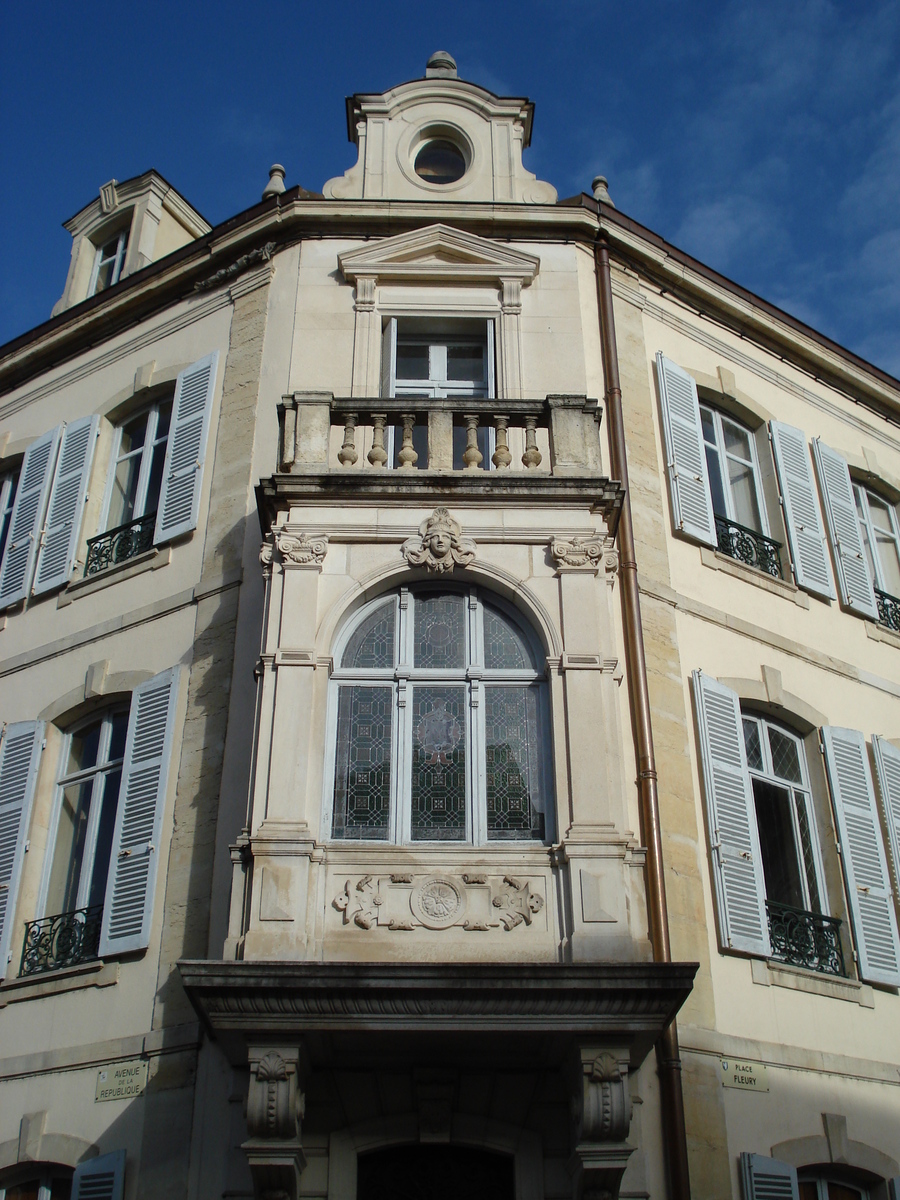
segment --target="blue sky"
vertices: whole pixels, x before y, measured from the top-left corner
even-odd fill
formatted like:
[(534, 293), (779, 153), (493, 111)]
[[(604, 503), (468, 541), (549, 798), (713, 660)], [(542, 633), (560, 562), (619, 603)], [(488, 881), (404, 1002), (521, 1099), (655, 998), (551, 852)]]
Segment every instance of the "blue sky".
[(317, 190), (356, 157), (346, 138), (344, 95), (378, 90), (423, 73), (425, 60), (438, 47), (455, 54), (462, 76), (503, 94), (528, 95), (536, 104), (534, 139), (525, 162), (566, 196), (588, 189), (595, 173), (605, 173), (616, 205), (678, 246), (897, 376), (900, 370), (900, 6), (893, 0), (836, 4), (820, 0), (673, 3), (660, 0), (517, 0), (316, 4), (287, 0), (187, 4), (166, 0), (139, 7), (83, 0), (5, 5), (0, 27), (0, 343), (45, 320), (64, 286), (71, 242), (61, 223), (94, 197), (102, 183), (156, 168), (214, 224), (258, 201), (272, 161), (285, 163), (288, 182)]

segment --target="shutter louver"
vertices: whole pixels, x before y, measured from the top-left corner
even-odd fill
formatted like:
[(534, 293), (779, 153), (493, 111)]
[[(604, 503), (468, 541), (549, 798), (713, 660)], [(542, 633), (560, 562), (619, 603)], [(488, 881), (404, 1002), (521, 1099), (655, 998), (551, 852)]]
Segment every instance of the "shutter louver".
[(126, 1151), (121, 1150), (90, 1159), (78, 1165), (75, 1169), (72, 1182), (71, 1200), (122, 1200), (124, 1193), (124, 1182), (126, 1159)]
[(872, 740), (877, 774), (894, 867), (894, 888), (900, 888), (900, 751), (884, 738), (874, 735)]
[(10, 945), (18, 890), (43, 739), (43, 724), (39, 722), (23, 722), (6, 726), (0, 746), (0, 979), (4, 977)]
[(799, 587), (823, 597), (835, 598), (821, 518), (804, 434), (800, 429), (771, 420), (770, 431), (783, 506), (784, 517), (796, 582)]
[(762, 864), (752, 789), (746, 758), (739, 701), (735, 693), (711, 677), (697, 671), (692, 674), (698, 720), (702, 766), (722, 941), (724, 947), (765, 956), (770, 955), (770, 946)]
[(886, 859), (863, 735), (859, 731), (825, 726), (822, 732), (826, 763), (841, 850), (841, 858), (849, 907), (853, 924), (861, 976), (867, 980), (900, 986), (900, 944)]
[(848, 465), (842, 457), (818, 439), (813, 440), (814, 456), (824, 504), (827, 526), (834, 554), (840, 599), (847, 608), (877, 621), (878, 617), (877, 603), (864, 552)]
[(36, 562), (48, 495), (53, 477), (62, 425), (31, 443), (25, 452), (18, 488), (10, 521), (9, 533), (0, 574), (0, 609), (22, 600), (28, 595)]
[(745, 1152), (740, 1155), (741, 1174), (744, 1196), (744, 1200), (799, 1200), (799, 1188), (796, 1168), (779, 1160)]
[(65, 427), (61, 441), (56, 471), (50, 496), (44, 534), (35, 572), (34, 593), (39, 594), (66, 583), (75, 562), (100, 417), (95, 415), (73, 422)]
[(158, 870), (158, 850), (172, 748), (174, 717), (177, 695), (178, 668), (172, 668), (137, 687), (133, 693), (126, 740), (120, 796), (112, 847), (104, 908), (99, 952), (101, 956), (143, 948), (148, 945), (154, 892)]
[(662, 409), (667, 468), (675, 528), (687, 536), (711, 547), (717, 546), (715, 523), (707, 475), (698, 397), (695, 383), (690, 375), (659, 352), (656, 357)]
[(397, 318), (393, 317), (388, 320), (383, 329), (381, 371), (381, 397), (394, 397), (396, 381), (397, 324)]
[(203, 465), (207, 444), (218, 357), (217, 351), (181, 372), (177, 380), (154, 538), (157, 544), (194, 529), (198, 521)]

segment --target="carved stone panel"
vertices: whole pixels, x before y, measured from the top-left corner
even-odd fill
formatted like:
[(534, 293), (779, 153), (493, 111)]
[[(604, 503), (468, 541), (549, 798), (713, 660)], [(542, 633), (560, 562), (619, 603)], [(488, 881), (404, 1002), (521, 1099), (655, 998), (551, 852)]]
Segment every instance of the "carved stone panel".
[(339, 890), (332, 900), (332, 907), (341, 914), (341, 925), (367, 930), (378, 928), (393, 932), (410, 931), (420, 928), (438, 932), (454, 928), (469, 933), (496, 931), (505, 932), (531, 927), (537, 921), (541, 928), (546, 928), (545, 899), (546, 881), (529, 877), (472, 872), (459, 874), (396, 872), (383, 875), (364, 874), (344, 878)]

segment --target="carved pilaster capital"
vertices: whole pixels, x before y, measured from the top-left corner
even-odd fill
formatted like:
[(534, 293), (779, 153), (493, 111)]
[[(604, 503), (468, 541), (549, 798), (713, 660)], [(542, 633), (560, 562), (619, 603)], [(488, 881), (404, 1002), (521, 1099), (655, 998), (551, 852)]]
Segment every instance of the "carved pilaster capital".
[(275, 551), (274, 537), (270, 533), (261, 544), (259, 554), (259, 558), (261, 566), (263, 577), (267, 579), (271, 577)]
[(586, 537), (576, 536), (569, 539), (556, 537), (552, 538), (550, 545), (551, 556), (557, 569), (584, 569), (598, 572), (605, 555), (611, 549), (606, 539), (596, 535)]
[(521, 314), (521, 304), (522, 282), (521, 278), (501, 278), (501, 306), (503, 314)]
[(328, 538), (324, 535), (311, 536), (304, 532), (298, 534), (286, 532), (285, 530), (275, 530), (275, 543), (282, 560), (286, 565), (303, 566), (322, 566), (328, 548)]
[(306, 1163), (300, 1139), (305, 1099), (300, 1087), (300, 1050), (296, 1047), (251, 1047), (249, 1051), (250, 1077), (247, 1105), (247, 1124), (250, 1137), (243, 1145), (251, 1169), (256, 1200), (297, 1200), (300, 1175)]
[(356, 311), (371, 312), (375, 310), (376, 286), (376, 276), (357, 276), (356, 283), (356, 292), (355, 307)]

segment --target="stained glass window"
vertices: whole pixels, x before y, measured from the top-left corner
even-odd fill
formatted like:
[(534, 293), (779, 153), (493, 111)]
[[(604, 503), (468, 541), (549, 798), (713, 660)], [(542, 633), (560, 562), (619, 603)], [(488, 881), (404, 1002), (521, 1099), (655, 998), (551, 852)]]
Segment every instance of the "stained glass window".
[(339, 839), (397, 840), (407, 843), (545, 839), (553, 834), (549, 826), (548, 727), (543, 667), (524, 628), (498, 604), (486, 602), (477, 590), (446, 586), (411, 588), (399, 606), (395, 594), (363, 610), (351, 631), (331, 684), (336, 693), (333, 710), (335, 759), (332, 792), (332, 835)]
[(338, 838), (386, 839), (389, 832), (393, 702), (391, 687), (348, 686), (339, 689), (333, 833)]

